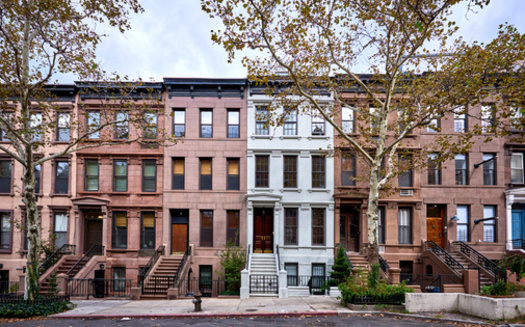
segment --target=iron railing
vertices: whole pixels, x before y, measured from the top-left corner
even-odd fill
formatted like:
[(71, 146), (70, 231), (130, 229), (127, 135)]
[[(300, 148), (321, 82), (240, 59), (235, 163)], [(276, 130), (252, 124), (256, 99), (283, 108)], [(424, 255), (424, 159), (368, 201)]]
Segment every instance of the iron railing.
[(512, 242), (513, 249), (521, 249), (525, 250), (525, 240), (523, 239), (515, 239), (510, 241)]
[(10, 297), (0, 297), (0, 303), (3, 304), (11, 303), (14, 304), (24, 304), (28, 305), (37, 304), (53, 304), (59, 302), (69, 302), (71, 297), (67, 296), (41, 296), (33, 300), (24, 299), (24, 295), (15, 295)]
[(406, 283), (406, 285), (419, 285), (422, 292), (443, 292), (443, 285), (448, 284), (456, 284), (463, 285), (463, 276), (459, 276), (455, 274), (426, 275), (418, 274), (400, 274), (400, 281)]
[(385, 259), (379, 254), (378, 253), (378, 258), (381, 270), (382, 270), (387, 280), (389, 281), (390, 279), (389, 271), (390, 267)]
[(85, 265), (94, 255), (102, 255), (104, 252), (104, 246), (100, 245), (93, 245), (75, 264), (66, 274), (67, 274), (69, 278), (73, 278)]
[(177, 285), (178, 287), (178, 296), (192, 296), (198, 291), (205, 297), (216, 297), (220, 295), (240, 295), (240, 280), (224, 280), (220, 279), (216, 280), (209, 279), (189, 278), (179, 280)]
[(338, 247), (342, 248), (347, 262), (349, 263), (350, 267), (350, 269), (353, 269), (353, 266), (348, 256), (346, 251), (341, 243), (338, 243), (337, 246)]
[(265, 294), (278, 294), (279, 286), (278, 279), (278, 275), (250, 275), (250, 283), (249, 285), (250, 293)]
[(495, 262), (487, 258), (483, 255), (468, 245), (461, 241), (453, 242), (453, 245), (459, 246), (460, 252), (466, 256), (473, 262), (486, 270), (495, 278), (495, 271), (498, 267)]
[(139, 283), (143, 282), (145, 278), (149, 273), (160, 257), (160, 256), (164, 254), (165, 249), (165, 245), (160, 245), (151, 257), (145, 267), (143, 267), (138, 277)]
[(47, 258), (39, 267), (39, 276), (42, 276), (48, 269), (56, 264), (60, 259), (63, 256), (67, 254), (74, 254), (75, 252), (76, 245), (68, 244), (64, 244)]
[(328, 286), (334, 283), (339, 283), (340, 281), (331, 277), (327, 276), (322, 276), (300, 275), (287, 275), (287, 287), (308, 287), (311, 294), (324, 294), (326, 289), (328, 289)]
[(66, 294), (72, 297), (86, 297), (87, 300), (91, 296), (96, 298), (113, 297), (129, 297), (131, 288), (132, 279), (102, 279), (96, 278), (94, 279), (67, 279)]
[(465, 269), (462, 265), (447, 252), (438, 245), (433, 241), (425, 241), (425, 250), (433, 252), (436, 256), (440, 258), (446, 265), (459, 275), (461, 275), (463, 270)]
[(174, 276), (173, 286), (174, 288), (181, 275), (181, 272), (187, 260), (187, 258), (190, 252), (190, 247), (188, 246), (179, 265), (179, 267), (176, 272)]
[(142, 283), (142, 294), (153, 295), (162, 295), (167, 294), (167, 291), (170, 286), (174, 285), (174, 281), (175, 277), (167, 275), (152, 275), (146, 276)]

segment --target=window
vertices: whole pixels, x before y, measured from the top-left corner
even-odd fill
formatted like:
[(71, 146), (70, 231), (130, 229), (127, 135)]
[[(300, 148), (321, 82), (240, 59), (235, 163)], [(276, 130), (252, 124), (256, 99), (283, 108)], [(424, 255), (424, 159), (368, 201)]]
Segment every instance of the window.
[(113, 285), (113, 291), (118, 292), (125, 292), (126, 280), (125, 282), (126, 274), (126, 268), (124, 267), (114, 267), (112, 268), (113, 272), (113, 280), (114, 278)]
[[(489, 242), (491, 243), (496, 242), (496, 219), (491, 219), (493, 220), (487, 220), (483, 221), (483, 238), (484, 242)], [(496, 206), (492, 205), (484, 205), (483, 208), (483, 218), (495, 218), (496, 216)]]
[(297, 110), (295, 109), (286, 109), (286, 111), (283, 128), (284, 134), (285, 135), (289, 136), (293, 136), (297, 135)]
[(113, 214), (113, 220), (112, 243), (112, 248), (117, 249), (127, 249), (127, 213), (124, 211), (114, 211)]
[(227, 190), (239, 190), (240, 188), (240, 159), (236, 158), (228, 158), (227, 161)]
[(113, 188), (115, 192), (126, 192), (128, 188), (128, 167), (127, 160), (114, 160), (114, 175)]
[(456, 185), (468, 185), (468, 159), (466, 154), (457, 154), (455, 157), (455, 171)]
[(128, 113), (125, 111), (117, 111), (115, 115), (115, 139), (128, 139), (129, 137), (129, 124)]
[(213, 283), (213, 266), (211, 265), (199, 265), (199, 290), (206, 296), (211, 296), (209, 295), (212, 291)]
[(342, 107), (342, 128), (344, 133), (354, 133), (354, 111), (350, 108), (346, 107)]
[(85, 162), (85, 190), (88, 191), (98, 191), (99, 189), (99, 169), (98, 160), (94, 159), (86, 159)]
[(42, 113), (34, 113), (30, 115), (30, 119), (31, 135), (32, 133), (31, 140), (34, 142), (39, 142), (42, 140), (42, 136), (44, 131), (42, 129)]
[(202, 210), (200, 211), (201, 221), (200, 246), (205, 247), (213, 247), (213, 211), (211, 210)]
[(11, 215), (9, 212), (0, 212), (0, 250), (10, 250), (12, 242), (11, 237), (12, 222)]
[(465, 107), (462, 107), (455, 110), (454, 111), (454, 131), (457, 133), (462, 133), (467, 131), (467, 120), (465, 111)]
[(428, 184), (431, 185), (441, 185), (441, 163), (438, 161), (439, 155), (438, 153), (432, 153), (428, 154), (428, 166), (427, 170), (428, 176)]
[(36, 165), (34, 169), (34, 177), (36, 182), (35, 187), (35, 192), (36, 194), (40, 194), (42, 193), (41, 184), (41, 180), (42, 176), (41, 171), (42, 168), (41, 165)]
[(158, 121), (158, 117), (156, 112), (145, 112), (144, 115), (143, 137), (145, 139), (154, 139), (157, 137)]
[(235, 246), (239, 246), (239, 230), (240, 212), (237, 210), (228, 210), (227, 213), (227, 229), (226, 233), (227, 243), (231, 244)]
[(312, 188), (324, 188), (326, 187), (325, 180), (325, 158), (320, 156), (312, 156)]
[(255, 187), (269, 187), (269, 156), (255, 156), (255, 165), (256, 163), (255, 172), (256, 173), (255, 180)]
[(436, 133), (440, 131), (440, 119), (436, 118), (432, 119), (431, 119), (429, 124), (427, 126), (427, 132), (432, 133)]
[(100, 128), (100, 112), (96, 111), (87, 111), (86, 118), (86, 132), (88, 135), (88, 139), (99, 139), (100, 137), (100, 131), (97, 129)]
[(65, 112), (58, 113), (57, 121), (56, 140), (56, 141), (63, 142), (69, 142), (70, 138), (70, 113), (66, 112)]
[(283, 187), (286, 188), (297, 188), (297, 156), (283, 156), (284, 160), (283, 179)]
[(298, 264), (296, 263), (285, 263), (285, 264), (284, 268), (287, 273), (287, 286), (298, 286)]
[(173, 133), (175, 137), (184, 137), (185, 135), (185, 110), (183, 109), (174, 109), (173, 113), (174, 115), (174, 122)]
[(11, 165), (11, 160), (0, 160), (0, 193), (11, 193), (12, 174)]
[(153, 160), (149, 159), (147, 160), (143, 160), (142, 163), (142, 192), (156, 192), (157, 188), (156, 181), (156, 160)]
[(378, 134), (379, 132), (379, 126), (380, 118), (376, 115), (379, 115), (379, 108), (371, 107), (369, 108), (370, 118), (370, 133), (374, 134)]
[(200, 137), (203, 138), (211, 138), (213, 137), (213, 133), (212, 122), (213, 121), (212, 114), (212, 110), (208, 109), (201, 109), (200, 114), (200, 123), (201, 128)]
[(53, 224), (54, 229), (53, 233), (55, 237), (54, 243), (55, 249), (59, 249), (59, 248), (67, 243), (68, 218), (68, 217), (66, 212), (55, 212), (54, 215), (54, 226)]
[(69, 163), (65, 161), (57, 161), (56, 163), (55, 178), (55, 193), (58, 194), (68, 194), (69, 182)]
[(285, 208), (284, 211), (285, 216), (284, 237), (284, 245), (298, 245), (297, 238), (297, 228), (298, 208)]
[(312, 208), (312, 245), (325, 245), (325, 209), (317, 208)]
[(516, 184), (523, 184), (524, 182), (523, 160), (523, 153), (518, 153), (514, 152), (513, 154), (512, 152), (511, 163), (511, 183)]
[(356, 160), (355, 156), (349, 153), (342, 153), (343, 157), (341, 159), (341, 167), (342, 171), (341, 176), (341, 184), (344, 186), (356, 186)]
[(185, 159), (183, 158), (173, 158), (173, 166), (172, 185), (172, 189), (177, 190), (183, 190), (185, 187)]
[(257, 106), (256, 111), (256, 135), (269, 135), (268, 116), (268, 111), (266, 106)]
[(524, 119), (525, 115), (524, 113), (524, 109), (519, 107), (511, 107), (510, 110), (511, 115), (510, 120), (510, 127), (512, 131), (520, 131), (524, 129)]
[(212, 159), (210, 158), (200, 158), (200, 189), (203, 190), (211, 190), (212, 188)]
[(312, 114), (312, 135), (325, 135), (325, 121), (324, 117), (318, 114), (319, 115)]
[(317, 295), (321, 295), (325, 292), (323, 288), (326, 282), (326, 268), (324, 263), (312, 263), (312, 267), (311, 290), (312, 294)]
[(412, 229), (411, 225), (412, 219), (412, 212), (411, 208), (406, 208), (400, 207), (398, 210), (398, 240), (399, 244), (412, 244)]
[[(11, 121), (13, 116), (12, 112), (4, 112), (0, 113), (8, 125)], [(10, 141), (7, 137), (6, 131), (5, 131), (0, 128), (0, 142), (10, 142)]]
[(494, 113), (494, 106), (492, 105), (483, 105), (481, 108), (481, 118), (482, 132), (487, 133), (492, 132), (494, 129), (495, 120)]
[(379, 207), (378, 210), (378, 244), (385, 244), (385, 208), (383, 207)]
[(141, 212), (141, 249), (155, 249), (155, 212)]
[(239, 138), (240, 136), (240, 114), (239, 110), (228, 110), (228, 132), (227, 137), (230, 138)]
[(400, 155), (399, 158), (400, 169), (401, 171), (398, 176), (398, 179), (399, 187), (412, 187), (413, 185), (413, 179), (412, 160), (412, 156), (410, 155)]
[(484, 162), (483, 167), (483, 181), (484, 185), (496, 185), (496, 155), (493, 153), (483, 153), (483, 157), (482, 157)]
[(457, 241), (468, 242), (470, 241), (469, 228), (469, 207), (465, 205), (458, 205), (457, 208), (457, 212), (456, 216), (458, 217), (457, 226)]

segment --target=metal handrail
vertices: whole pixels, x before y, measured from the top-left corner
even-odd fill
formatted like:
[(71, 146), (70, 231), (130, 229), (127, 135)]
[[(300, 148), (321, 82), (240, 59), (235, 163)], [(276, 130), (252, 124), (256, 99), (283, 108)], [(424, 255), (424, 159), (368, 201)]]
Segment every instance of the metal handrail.
[(425, 249), (432, 252), (437, 256), (450, 268), (459, 275), (461, 275), (463, 270), (465, 269), (463, 265), (462, 265), (447, 252), (438, 245), (433, 241), (425, 241)]
[(181, 272), (187, 260), (187, 258), (190, 252), (190, 247), (188, 246), (179, 265), (179, 267), (174, 275), (174, 278), (173, 287), (176, 287), (178, 281), (181, 275)]
[(346, 251), (340, 242), (339, 244), (338, 242), (337, 247), (339, 247), (343, 249), (346, 260), (349, 264), (350, 265), (350, 269), (353, 269), (353, 263), (352, 265), (351, 261), (348, 256)]
[(71, 254), (75, 252), (76, 245), (68, 244), (64, 244), (57, 250), (50, 255), (39, 267), (39, 276), (41, 276), (51, 267), (58, 262), (63, 255), (67, 254)]
[(388, 280), (390, 280), (390, 278), (389, 271), (390, 267), (385, 259), (379, 254), (378, 253), (378, 258), (381, 270), (382, 270)]
[(480, 253), (479, 252), (463, 242), (459, 241), (452, 243), (460, 246), (460, 251), (475, 263), (486, 270), (494, 277), (495, 275), (495, 271), (498, 267), (497, 264)]
[(70, 275), (81, 262), (86, 258), (90, 258), (94, 255), (98, 254), (102, 254), (104, 250), (104, 246), (100, 245), (93, 245), (75, 264), (66, 274), (71, 278), (75, 276), (76, 272), (73, 276)]
[(140, 283), (142, 284), (143, 281), (147, 275), (148, 275), (152, 268), (160, 257), (160, 256), (164, 254), (165, 249), (165, 245), (160, 245), (151, 257), (145, 267), (143, 267), (138, 277)]
[(280, 245), (276, 244), (276, 248), (277, 260), (277, 273), (279, 276), (279, 271), (281, 270), (280, 259), (280, 255), (279, 246)]

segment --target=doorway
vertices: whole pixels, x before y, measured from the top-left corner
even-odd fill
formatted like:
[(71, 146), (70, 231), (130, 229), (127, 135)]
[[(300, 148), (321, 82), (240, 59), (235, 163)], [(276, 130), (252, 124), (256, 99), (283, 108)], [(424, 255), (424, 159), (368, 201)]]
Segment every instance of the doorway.
[(254, 208), (254, 238), (253, 242), (254, 246), (254, 253), (273, 253), (273, 208)]
[(359, 252), (360, 226), (360, 217), (359, 208), (356, 206), (347, 206), (341, 207), (340, 222), (340, 241), (344, 248), (348, 251), (355, 252)]
[(102, 246), (103, 214), (103, 213), (97, 210), (85, 210), (84, 213), (85, 226), (84, 245), (84, 254), (91, 248), (96, 245)]
[(442, 248), (444, 248), (445, 240), (444, 230), (445, 212), (446, 206), (444, 205), (429, 204), (427, 207), (427, 240), (434, 242)]
[(184, 253), (188, 247), (188, 243), (189, 209), (170, 209), (171, 219), (171, 253)]

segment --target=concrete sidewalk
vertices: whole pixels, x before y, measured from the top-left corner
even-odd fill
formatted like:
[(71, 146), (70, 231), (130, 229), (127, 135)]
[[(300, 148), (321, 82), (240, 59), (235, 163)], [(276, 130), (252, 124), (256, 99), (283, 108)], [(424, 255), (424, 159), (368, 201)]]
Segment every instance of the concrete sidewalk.
[(374, 315), (378, 314), (400, 316), (416, 319), (430, 319), (465, 323), (486, 324), (483, 320), (459, 314), (445, 313), (412, 314), (392, 313), (377, 311), (354, 311), (341, 305), (340, 301), (328, 296), (309, 296), (311, 297), (277, 298), (253, 298), (241, 300), (237, 298), (203, 298), (202, 307), (202, 312), (194, 312), (194, 306), (191, 299), (147, 301), (113, 300), (87, 300), (73, 301), (77, 306), (72, 310), (51, 316), (52, 318), (73, 319), (99, 319), (103, 318), (110, 319), (137, 318), (172, 318), (247, 317), (318, 316), (335, 316)]

